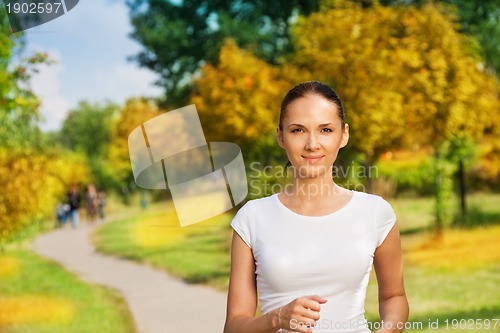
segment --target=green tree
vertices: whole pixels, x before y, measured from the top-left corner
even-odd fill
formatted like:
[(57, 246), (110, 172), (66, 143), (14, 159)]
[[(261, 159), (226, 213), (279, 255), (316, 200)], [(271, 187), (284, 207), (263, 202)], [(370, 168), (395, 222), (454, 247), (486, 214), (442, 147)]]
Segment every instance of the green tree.
[(460, 21), (462, 24), (464, 31), (475, 37), (479, 42), (481, 46), (481, 52), (483, 57), (490, 68), (494, 69), (496, 73), (500, 73), (500, 3), (495, 0), (469, 1), (461, 0), (448, 0), (449, 3), (455, 5), (458, 10)]
[(60, 142), (67, 148), (75, 152), (83, 154), (87, 159), (92, 171), (93, 179), (100, 188), (109, 188), (113, 187), (115, 179), (112, 168), (107, 161), (108, 148), (111, 141), (113, 119), (118, 108), (114, 103), (91, 103), (87, 101), (81, 101), (75, 109), (70, 110), (64, 122), (60, 131)]
[(290, 49), (288, 38), (290, 21), (299, 13), (307, 14), (317, 10), (319, 1), (290, 0), (274, 1), (227, 0), (221, 1), (193, 0), (171, 1), (167, 0), (128, 0), (133, 28), (132, 37), (144, 46), (144, 50), (134, 57), (139, 64), (152, 70), (160, 75), (159, 84), (165, 88), (165, 96), (168, 104), (175, 106), (183, 106), (188, 99), (191, 88), (191, 76), (205, 63), (216, 63), (224, 38), (232, 37), (240, 47), (252, 47), (256, 55), (271, 63), (276, 63), (281, 55)]
[(37, 65), (50, 63), (48, 55), (43, 53), (37, 53), (26, 58), (21, 58), (17, 61), (14, 60), (16, 51), (20, 54), (22, 53), (24, 40), (22, 35), (14, 37), (8, 35), (9, 29), (8, 19), (4, 11), (0, 9), (0, 146), (12, 149), (19, 149), (36, 146), (40, 142), (41, 134), (38, 128), (38, 122), (40, 118), (39, 111), (39, 106), (40, 102), (31, 89), (29, 83), (31, 78), (37, 71)]
[(86, 101), (81, 101), (76, 108), (70, 110), (66, 118), (63, 123), (60, 133), (60, 139), (64, 146), (71, 150), (80, 152), (89, 157), (102, 156), (106, 151), (111, 138), (111, 127), (114, 115), (118, 107), (111, 103), (93, 103)]

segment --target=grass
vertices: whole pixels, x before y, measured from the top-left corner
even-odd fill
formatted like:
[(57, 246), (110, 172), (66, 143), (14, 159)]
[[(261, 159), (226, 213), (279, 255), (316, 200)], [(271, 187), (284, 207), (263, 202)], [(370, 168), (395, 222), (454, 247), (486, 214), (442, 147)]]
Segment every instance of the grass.
[[(497, 288), (500, 284), (500, 225), (471, 230), (459, 229), (452, 229), (446, 230), (441, 238), (435, 238), (432, 234), (422, 235), (419, 242), (405, 250), (405, 285), (411, 311), (410, 322), (415, 323), (422, 323), (422, 329), (418, 328), (418, 332), (449, 332), (453, 328), (453, 332), (460, 332), (483, 331), (476, 329), (451, 327), (451, 320), (491, 319), (500, 318), (500, 293)], [(377, 320), (377, 289), (375, 276), (372, 275), (368, 289), (366, 309), (368, 319)], [(495, 329), (487, 330), (489, 332), (500, 332), (500, 322)], [(438, 323), (437, 328), (429, 327), (430, 323)], [(449, 328), (445, 328), (448, 319)]]
[(494, 266), (500, 264), (500, 225), (493, 225), (480, 227), (469, 230), (456, 228), (447, 230), (440, 236), (429, 235), (421, 240), (420, 244), (413, 247), (409, 247), (406, 253), (406, 258), (409, 264), (417, 266), (433, 268), (443, 270), (458, 270), (462, 271), (467, 270)]
[(94, 234), (94, 242), (98, 250), (104, 253), (118, 255), (125, 258), (147, 263), (155, 267), (166, 270), (173, 275), (190, 283), (204, 283), (224, 291), (227, 285), (230, 266), (229, 252), (231, 231), (228, 226), (235, 211), (229, 212), (200, 223), (180, 228), (172, 202), (152, 205), (150, 209), (104, 225)]
[[(434, 200), (432, 197), (413, 198), (404, 197), (395, 199), (387, 199), (393, 207), (398, 218), (398, 223), (402, 234), (407, 235), (427, 230), (433, 224)], [(500, 201), (500, 194), (494, 193), (475, 193), (467, 196), (468, 214), (466, 223), (462, 223), (469, 227), (483, 225), (495, 224), (500, 222), (500, 208), (498, 204)], [(456, 209), (455, 215), (458, 215), (459, 202), (455, 196), (453, 204)]]
[[(410, 306), (410, 323), (422, 323), (423, 327), (417, 331), (428, 332), (449, 332), (450, 328), (446, 329), (445, 320), (449, 320), (450, 325), (452, 320), (487, 319), (498, 319), (500, 312), (500, 301), (498, 295), (498, 285), (500, 285), (500, 270), (499, 266), (466, 271), (449, 271), (407, 266), (405, 270), (405, 287)], [(366, 309), (368, 320), (378, 320), (377, 307), (376, 279), (372, 279), (368, 288)], [(439, 321), (438, 329), (429, 328), (429, 322), (434, 322)], [(452, 332), (461, 332), (482, 331), (477, 329), (469, 330), (453, 329)], [(495, 329), (487, 332), (500, 332), (500, 322)], [(412, 333), (418, 330), (407, 330)]]
[(26, 250), (18, 249), (4, 252), (0, 254), (0, 331), (4, 333), (81, 333), (91, 332), (110, 333), (136, 333), (132, 318), (124, 301), (114, 292), (106, 288), (91, 286), (83, 282), (54, 263), (42, 259)]
[(427, 197), (421, 198), (409, 198), (387, 199), (392, 205), (397, 216), (399, 228), (402, 234), (410, 234), (424, 230), (432, 225), (433, 217), (433, 198)]
[[(470, 332), (471, 328), (452, 327), (451, 319), (492, 319), (500, 317), (500, 241), (500, 219), (494, 220), (499, 212), (500, 194), (476, 194), (468, 198), (471, 206), (481, 204), (480, 216), (488, 216), (490, 223), (471, 229), (446, 227), (442, 238), (436, 238), (428, 230), (432, 224), (433, 198), (401, 198), (389, 200), (395, 209), (402, 235), (402, 240), (405, 256), (405, 284), (411, 308), (410, 322), (415, 324), (422, 323), (422, 328), (410, 329), (405, 331), (414, 332)], [(231, 230), (228, 226), (234, 212), (229, 212), (205, 222), (183, 228), (179, 227), (172, 202), (152, 206), (150, 210), (121, 219), (105, 225), (95, 234), (95, 241), (100, 251), (151, 264), (167, 271), (189, 282), (209, 284), (223, 291), (227, 290), (229, 267), (229, 250)], [(373, 273), (367, 290), (366, 317), (375, 322), (378, 318), (377, 284)], [(486, 332), (500, 332), (500, 322), (495, 330), (491, 329)], [(446, 318), (449, 325), (447, 330), (445, 324)], [(438, 321), (438, 327), (431, 326)]]

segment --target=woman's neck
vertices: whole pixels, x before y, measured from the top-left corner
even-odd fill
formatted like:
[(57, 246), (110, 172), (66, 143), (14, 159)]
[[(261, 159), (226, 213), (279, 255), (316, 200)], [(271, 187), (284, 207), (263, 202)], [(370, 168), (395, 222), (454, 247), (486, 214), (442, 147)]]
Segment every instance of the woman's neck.
[(286, 190), (287, 195), (292, 196), (301, 202), (306, 202), (322, 200), (338, 196), (343, 189), (335, 183), (330, 175), (323, 175), (325, 176), (310, 178), (294, 177), (292, 181), (292, 186)]

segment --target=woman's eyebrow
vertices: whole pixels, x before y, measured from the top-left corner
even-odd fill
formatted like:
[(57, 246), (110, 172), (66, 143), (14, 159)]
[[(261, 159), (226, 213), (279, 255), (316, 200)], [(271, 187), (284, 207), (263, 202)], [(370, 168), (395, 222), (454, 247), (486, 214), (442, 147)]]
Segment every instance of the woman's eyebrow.
[[(324, 123), (326, 124), (321, 124), (317, 126), (319, 127), (334, 126), (334, 124), (332, 123)], [(299, 127), (303, 127), (304, 128), (305, 126), (301, 124), (295, 123), (291, 123), (293, 124), (288, 125), (288, 127), (295, 126)]]

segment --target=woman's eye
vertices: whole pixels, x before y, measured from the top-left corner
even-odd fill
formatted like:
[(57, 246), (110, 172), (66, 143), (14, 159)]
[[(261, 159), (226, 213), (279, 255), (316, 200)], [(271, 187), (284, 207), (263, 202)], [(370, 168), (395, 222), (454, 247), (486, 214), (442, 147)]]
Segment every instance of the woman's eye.
[(328, 128), (324, 128), (323, 127), (322, 132), (333, 132), (332, 129)]
[(304, 131), (300, 128), (296, 128), (291, 131), (293, 133), (302, 132)]

